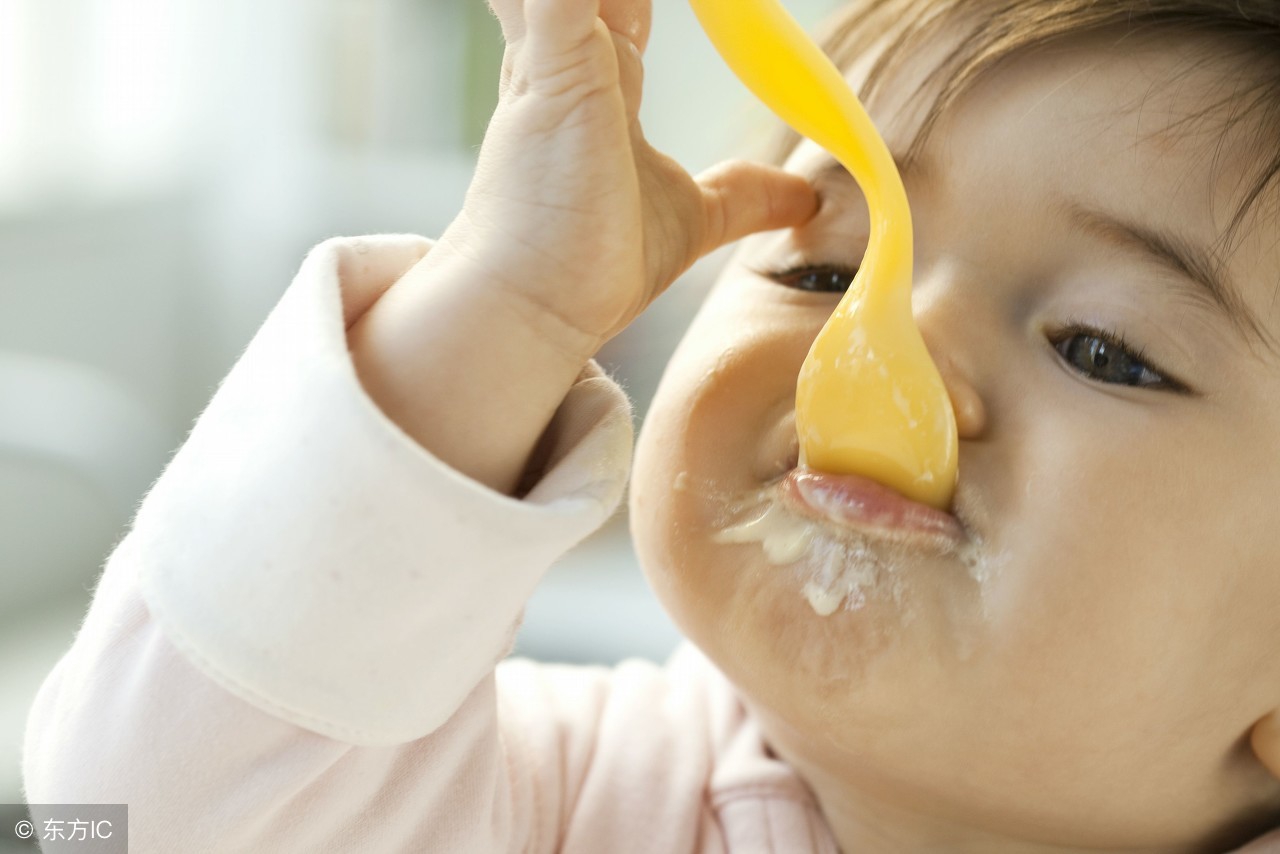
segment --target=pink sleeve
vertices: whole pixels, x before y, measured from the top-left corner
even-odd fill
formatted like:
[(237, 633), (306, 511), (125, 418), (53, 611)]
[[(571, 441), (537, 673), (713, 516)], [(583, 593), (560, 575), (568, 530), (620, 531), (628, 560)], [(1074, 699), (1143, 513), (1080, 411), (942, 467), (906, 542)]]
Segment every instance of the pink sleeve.
[(549, 430), (545, 473), (523, 501), (501, 496), (452, 471), (398, 430), (361, 390), (345, 345), (345, 329), (429, 248), (420, 237), (332, 240), (316, 248), (140, 507), (132, 526), (109, 560), (77, 640), (46, 679), (29, 715), (24, 752), (24, 792), (29, 802), (128, 802), (132, 851), (399, 851), (497, 852), (522, 849), (532, 815), (512, 804), (511, 779), (495, 722), (494, 664), (507, 652), (523, 605), (548, 565), (606, 520), (619, 503), (629, 468), (632, 437), (629, 405), (619, 388), (592, 366), (571, 390)]

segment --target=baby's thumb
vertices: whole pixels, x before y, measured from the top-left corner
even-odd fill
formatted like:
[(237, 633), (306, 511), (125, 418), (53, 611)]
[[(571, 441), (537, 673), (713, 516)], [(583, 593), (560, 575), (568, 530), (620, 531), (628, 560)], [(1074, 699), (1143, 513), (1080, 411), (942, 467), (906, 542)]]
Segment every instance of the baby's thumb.
[(704, 225), (702, 255), (754, 233), (803, 225), (816, 213), (819, 204), (817, 193), (809, 182), (800, 177), (770, 166), (742, 161), (731, 161), (714, 167), (697, 177), (702, 193)]

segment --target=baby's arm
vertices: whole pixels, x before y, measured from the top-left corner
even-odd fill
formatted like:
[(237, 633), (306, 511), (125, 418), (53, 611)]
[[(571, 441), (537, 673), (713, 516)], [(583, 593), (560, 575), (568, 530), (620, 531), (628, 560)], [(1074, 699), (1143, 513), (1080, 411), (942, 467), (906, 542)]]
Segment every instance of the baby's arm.
[[(722, 168), (700, 185), (646, 145), (635, 122), (640, 71), (637, 51), (647, 28), (648, 2), (594, 4), (583, 0), (530, 0), (498, 8), (509, 41), (502, 98), (465, 209), (433, 252), (414, 239), (329, 244), (315, 251), (147, 499), (108, 565), (77, 641), (43, 686), (31, 715), (24, 759), (26, 794), (33, 802), (128, 801), (138, 851), (522, 850), (535, 819), (509, 798), (510, 773), (497, 733), (493, 664), (507, 649), (521, 607), (545, 567), (604, 520), (620, 499), (630, 454), (630, 414), (615, 385), (583, 371), (598, 346), (629, 323), (698, 255), (750, 230), (789, 225), (809, 215), (814, 199), (804, 183), (756, 166)], [(525, 472), (541, 438), (537, 472)]]
[(607, 378), (586, 376), (572, 388), (549, 431), (546, 474), (521, 502), (506, 497), (454, 472), (399, 431), (362, 391), (346, 349), (344, 319), (368, 304), (428, 249), (420, 237), (331, 241), (315, 249), (137, 513), (130, 531), (111, 556), (76, 641), (43, 684), (30, 713), (24, 753), (25, 796), (34, 803), (129, 803), (131, 851), (161, 852), (522, 851), (553, 809), (562, 790), (547, 786), (538, 800), (510, 796), (530, 769), (507, 756), (497, 735), (494, 663), (507, 651), (518, 612), (547, 564), (601, 523), (619, 501), (626, 475), (632, 428), (625, 398)]

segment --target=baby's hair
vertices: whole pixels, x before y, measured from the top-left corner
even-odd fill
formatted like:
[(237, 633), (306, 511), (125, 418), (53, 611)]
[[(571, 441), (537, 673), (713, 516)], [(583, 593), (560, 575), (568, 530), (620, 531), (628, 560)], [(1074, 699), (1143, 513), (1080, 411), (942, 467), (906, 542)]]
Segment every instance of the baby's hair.
[[(920, 86), (938, 92), (904, 158), (917, 157), (931, 131), (950, 107), (1003, 60), (1071, 37), (1112, 29), (1127, 39), (1142, 34), (1182, 34), (1216, 38), (1248, 64), (1241, 66), (1240, 85), (1200, 112), (1185, 119), (1187, 123), (1226, 112), (1224, 131), (1253, 119), (1259, 128), (1252, 147), (1262, 165), (1222, 237), (1225, 247), (1271, 186), (1280, 182), (1280, 24), (1279, 0), (853, 0), (826, 26), (822, 46), (838, 67), (846, 69), (887, 39), (867, 77), (861, 95), (871, 101), (885, 79), (931, 38), (957, 32), (964, 34)], [(798, 137), (788, 132), (774, 153), (778, 163), (797, 145)]]

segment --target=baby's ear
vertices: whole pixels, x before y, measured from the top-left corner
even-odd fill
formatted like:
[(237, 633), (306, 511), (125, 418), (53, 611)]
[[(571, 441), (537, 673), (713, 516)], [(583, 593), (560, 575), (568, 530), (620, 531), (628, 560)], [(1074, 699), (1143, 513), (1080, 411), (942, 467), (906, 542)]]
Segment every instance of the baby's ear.
[(1252, 729), (1251, 742), (1253, 750), (1258, 759), (1271, 773), (1275, 778), (1280, 779), (1280, 709), (1276, 709), (1256, 723)]

